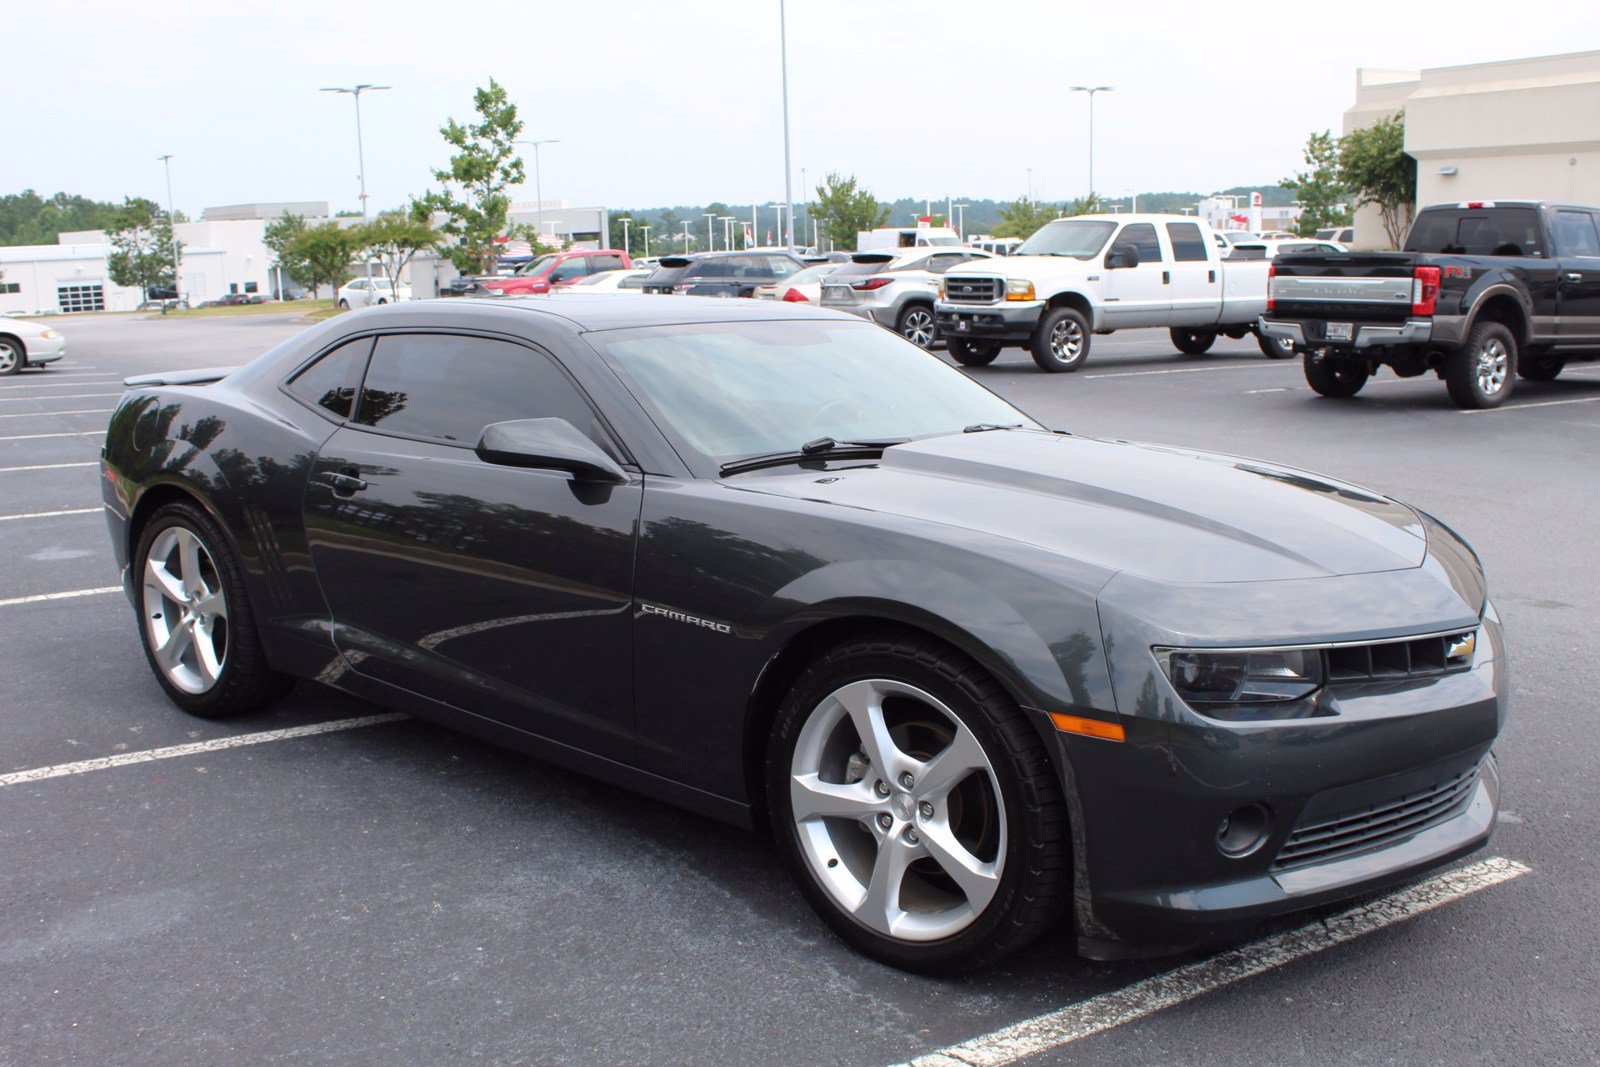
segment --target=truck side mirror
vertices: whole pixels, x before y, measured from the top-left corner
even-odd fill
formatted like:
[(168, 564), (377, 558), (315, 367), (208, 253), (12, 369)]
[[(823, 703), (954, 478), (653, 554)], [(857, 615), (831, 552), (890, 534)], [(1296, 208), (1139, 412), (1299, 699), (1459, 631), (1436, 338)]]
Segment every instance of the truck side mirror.
[(1124, 269), (1137, 267), (1139, 263), (1139, 255), (1136, 246), (1125, 244), (1114, 247), (1105, 259), (1107, 269)]

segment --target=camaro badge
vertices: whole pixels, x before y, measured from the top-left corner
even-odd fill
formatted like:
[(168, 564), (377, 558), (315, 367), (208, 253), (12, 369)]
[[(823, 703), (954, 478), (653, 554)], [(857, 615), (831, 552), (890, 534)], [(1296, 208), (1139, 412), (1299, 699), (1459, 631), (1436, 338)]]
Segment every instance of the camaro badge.
[(708, 629), (724, 634), (731, 634), (732, 629), (729, 624), (702, 618), (648, 603), (641, 603), (640, 608), (641, 614), (661, 616), (668, 619)]

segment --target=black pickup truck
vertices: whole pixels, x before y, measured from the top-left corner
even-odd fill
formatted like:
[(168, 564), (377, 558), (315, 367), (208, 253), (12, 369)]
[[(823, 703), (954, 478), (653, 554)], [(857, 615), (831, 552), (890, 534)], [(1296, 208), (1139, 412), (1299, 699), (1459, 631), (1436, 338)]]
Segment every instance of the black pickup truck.
[(1405, 378), (1432, 370), (1445, 381), (1452, 400), (1463, 408), (1492, 408), (1510, 396), (1515, 376), (1544, 382), (1556, 378), (1567, 362), (1600, 358), (1600, 208), (1540, 202), (1500, 201), (1431, 206), (1419, 212), (1399, 253), (1283, 254), (1270, 271), (1268, 310), (1259, 323), (1260, 335), (1290, 342), (1303, 357), (1306, 380), (1316, 392), (1329, 397), (1353, 397), (1381, 364)]

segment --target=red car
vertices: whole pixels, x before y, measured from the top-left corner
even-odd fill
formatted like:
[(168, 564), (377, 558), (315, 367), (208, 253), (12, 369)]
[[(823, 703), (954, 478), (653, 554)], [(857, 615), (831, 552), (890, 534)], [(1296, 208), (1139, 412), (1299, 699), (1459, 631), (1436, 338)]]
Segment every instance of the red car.
[(478, 287), (502, 295), (538, 294), (564, 288), (593, 273), (632, 267), (632, 260), (621, 250), (602, 249), (598, 250), (575, 250), (544, 255), (520, 267), (511, 275), (478, 279)]

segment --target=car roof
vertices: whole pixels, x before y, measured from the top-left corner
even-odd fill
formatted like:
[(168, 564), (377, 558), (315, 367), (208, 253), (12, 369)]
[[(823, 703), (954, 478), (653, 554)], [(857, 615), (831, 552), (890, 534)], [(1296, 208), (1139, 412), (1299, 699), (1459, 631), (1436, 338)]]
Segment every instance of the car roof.
[[(453, 311), (475, 309), (507, 309), (561, 319), (584, 331), (638, 328), (648, 326), (767, 320), (815, 320), (819, 318), (856, 323), (863, 321), (847, 313), (828, 311), (812, 306), (775, 302), (706, 297), (647, 295), (631, 298), (566, 290), (557, 293), (497, 298), (457, 298), (439, 302)], [(433, 302), (413, 302), (410, 311)]]

